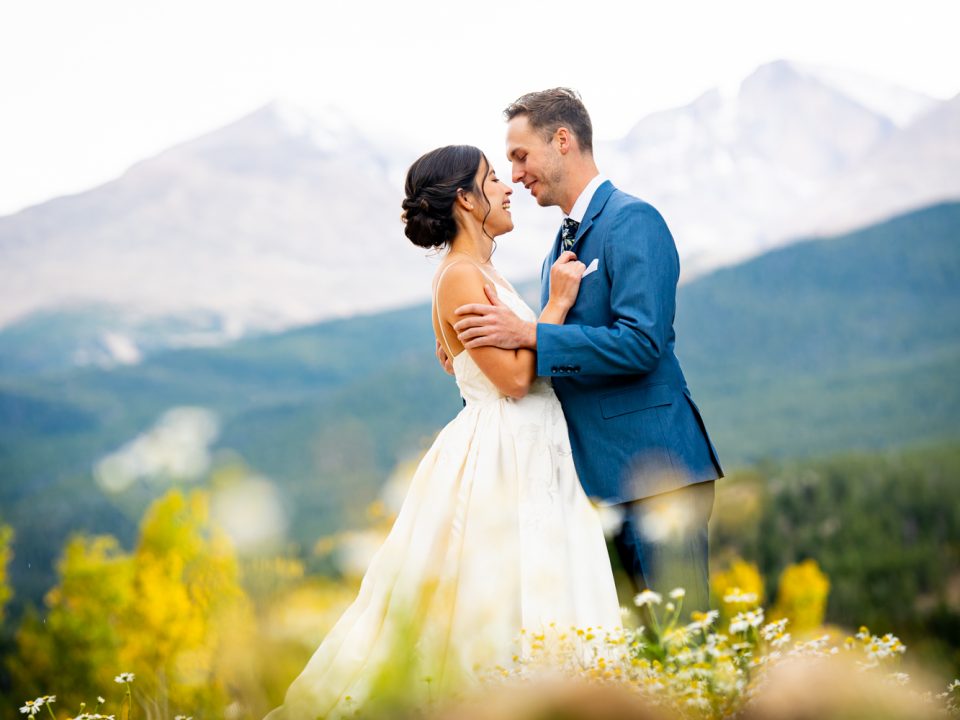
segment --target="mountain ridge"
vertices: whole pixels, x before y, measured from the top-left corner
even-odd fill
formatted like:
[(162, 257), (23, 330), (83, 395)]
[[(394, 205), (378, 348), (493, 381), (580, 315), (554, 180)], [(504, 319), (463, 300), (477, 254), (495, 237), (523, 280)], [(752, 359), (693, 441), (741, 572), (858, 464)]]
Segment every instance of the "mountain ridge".
[[(223, 343), (242, 336), (395, 307), (426, 298), (436, 261), (405, 241), (398, 215), (402, 191), (396, 175), (416, 156), (405, 147), (383, 147), (359, 130), (345, 113), (331, 108), (315, 119), (288, 104), (276, 102), (134, 165), (122, 176), (102, 186), (0, 218), (0, 357), (14, 338), (30, 336), (41, 345), (51, 314), (62, 308), (77, 321), (72, 344), (51, 340), (41, 368), (134, 363), (164, 348)], [(959, 196), (960, 124), (951, 110), (942, 121), (929, 120), (952, 105), (888, 86), (887, 97), (868, 102), (840, 81), (823, 79), (824, 70), (779, 60), (755, 69), (732, 95), (710, 90), (686, 105), (647, 115), (620, 141), (597, 144), (599, 164), (616, 185), (653, 203), (666, 218), (682, 254), (683, 281), (802, 237), (845, 230), (935, 201)], [(514, 195), (518, 233), (540, 242), (504, 243), (497, 256), (502, 270), (518, 279), (534, 277), (559, 220), (520, 191)], [(902, 109), (901, 127), (890, 117)]]

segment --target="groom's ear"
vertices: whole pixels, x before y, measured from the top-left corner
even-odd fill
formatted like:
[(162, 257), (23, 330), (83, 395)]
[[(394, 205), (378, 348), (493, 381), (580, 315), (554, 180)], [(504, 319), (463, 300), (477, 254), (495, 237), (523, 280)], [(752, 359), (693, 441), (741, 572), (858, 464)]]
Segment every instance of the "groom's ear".
[(574, 146), (575, 138), (569, 129), (563, 126), (561, 126), (555, 131), (554, 140), (557, 144), (557, 148), (560, 153), (566, 155)]

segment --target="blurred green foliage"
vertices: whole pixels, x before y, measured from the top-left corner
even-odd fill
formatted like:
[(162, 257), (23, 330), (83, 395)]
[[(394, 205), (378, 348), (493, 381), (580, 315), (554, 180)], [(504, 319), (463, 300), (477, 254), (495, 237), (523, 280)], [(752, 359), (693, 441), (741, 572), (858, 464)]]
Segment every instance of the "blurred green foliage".
[(8, 576), (8, 565), (12, 557), (11, 542), (13, 538), (13, 531), (11, 527), (4, 525), (0, 527), (0, 627), (4, 626), (5, 618), (5, 607), (12, 595), (12, 591)]
[(767, 458), (821, 455), (849, 449), (878, 449), (926, 440), (960, 437), (960, 203), (934, 206), (840, 237), (794, 244), (689, 283), (678, 292), (677, 352), (723, 461), (733, 468)]
[(719, 568), (733, 557), (755, 562), (766, 581), (767, 596), (772, 598), (773, 586), (784, 567), (810, 558), (815, 559), (831, 582), (826, 621), (851, 627), (858, 623), (894, 629), (918, 655), (960, 673), (960, 444), (954, 443), (878, 453), (850, 453), (822, 459), (769, 463), (740, 471), (720, 482), (716, 511), (711, 523), (714, 564)]

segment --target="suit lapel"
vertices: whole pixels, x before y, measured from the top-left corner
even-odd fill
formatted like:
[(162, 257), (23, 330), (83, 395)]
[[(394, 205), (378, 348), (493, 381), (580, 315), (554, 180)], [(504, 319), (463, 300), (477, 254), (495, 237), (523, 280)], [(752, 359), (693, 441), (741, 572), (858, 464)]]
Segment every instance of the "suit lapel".
[(575, 250), (580, 240), (586, 233), (602, 210), (610, 196), (615, 188), (609, 180), (605, 180), (597, 189), (593, 197), (590, 202), (578, 229), (572, 250)]
[[(576, 250), (578, 243), (588, 230), (602, 210), (615, 188), (609, 180), (605, 180), (596, 190), (590, 202), (578, 229), (572, 249)], [(561, 250), (561, 232), (558, 228), (551, 254), (545, 260), (541, 280), (541, 307), (545, 306), (549, 297), (550, 267), (559, 257)]]

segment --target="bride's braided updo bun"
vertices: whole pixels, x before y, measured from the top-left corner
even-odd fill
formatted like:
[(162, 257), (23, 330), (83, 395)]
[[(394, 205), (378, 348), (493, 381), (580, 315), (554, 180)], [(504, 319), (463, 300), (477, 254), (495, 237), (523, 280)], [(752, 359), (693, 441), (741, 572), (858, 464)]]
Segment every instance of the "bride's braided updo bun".
[(425, 248), (442, 248), (452, 241), (458, 230), (454, 207), (459, 190), (483, 195), (482, 189), (477, 187), (476, 176), (481, 164), (487, 160), (478, 147), (459, 145), (442, 147), (427, 153), (414, 162), (408, 170), (405, 185), (406, 196), (402, 203), (405, 234), (415, 245)]

